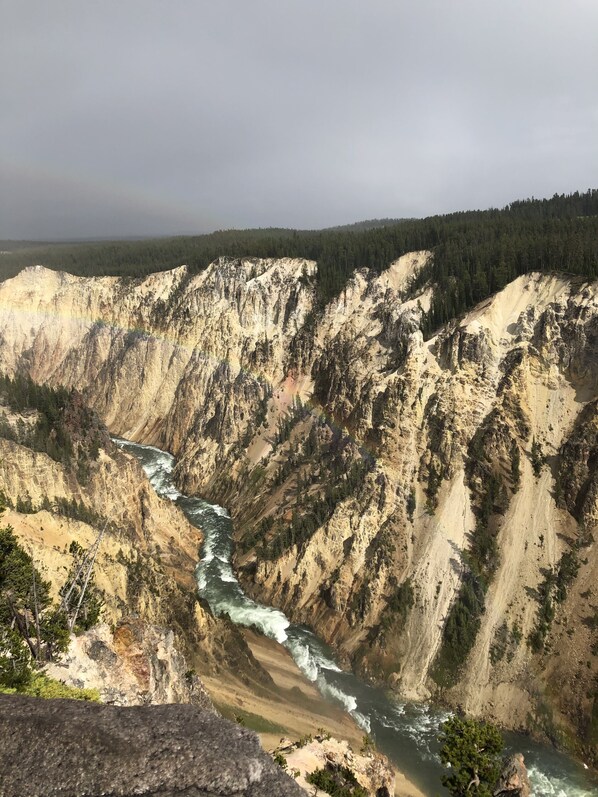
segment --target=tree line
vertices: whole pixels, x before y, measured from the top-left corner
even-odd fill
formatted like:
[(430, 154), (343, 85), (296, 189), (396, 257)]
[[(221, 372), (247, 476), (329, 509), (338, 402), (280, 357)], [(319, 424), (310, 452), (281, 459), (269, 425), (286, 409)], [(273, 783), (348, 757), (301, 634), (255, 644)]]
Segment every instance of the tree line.
[(325, 303), (341, 292), (355, 269), (367, 268), (379, 273), (401, 255), (414, 250), (432, 250), (434, 257), (419, 277), (420, 284), (431, 280), (440, 286), (425, 325), (428, 331), (461, 313), (521, 274), (531, 271), (559, 271), (591, 278), (598, 277), (598, 189), (590, 189), (584, 193), (556, 194), (551, 198), (515, 201), (501, 209), (459, 212), (420, 219), (383, 220), (318, 231), (275, 228), (248, 230), (223, 230), (201, 236), (184, 236), (146, 240), (28, 246), (16, 245), (0, 256), (0, 279), (5, 279), (27, 266), (38, 264), (84, 276), (113, 275), (139, 278), (153, 272), (186, 264), (191, 274), (199, 272), (219, 257), (297, 257), (318, 261), (318, 272), (315, 285), (319, 302)]

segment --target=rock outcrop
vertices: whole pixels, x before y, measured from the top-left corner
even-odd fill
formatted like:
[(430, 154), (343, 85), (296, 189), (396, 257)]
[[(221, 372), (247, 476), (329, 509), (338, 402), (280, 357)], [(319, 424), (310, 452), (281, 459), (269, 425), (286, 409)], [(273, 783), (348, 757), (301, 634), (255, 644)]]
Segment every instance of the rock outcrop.
[(210, 797), (230, 795), (249, 797), (299, 797), (304, 793), (262, 749), (256, 734), (196, 706), (182, 705), (119, 708), (73, 701), (37, 699), (0, 695), (0, 793), (5, 797), (56, 797), (67, 794), (71, 797), (99, 797), (107, 794), (122, 797)]
[(528, 274), (425, 341), (420, 328), (435, 286), (419, 286), (415, 279), (429, 254), (406, 255), (380, 275), (358, 270), (340, 296), (323, 309), (315, 305), (314, 263), (296, 260), (220, 260), (191, 278), (184, 267), (140, 280), (78, 278), (35, 267), (0, 285), (0, 356), (7, 372), (27, 371), (35, 380), (78, 387), (114, 433), (167, 449), (178, 457), (176, 476), (184, 492), (203, 494), (229, 506), (237, 528), (236, 566), (246, 590), (314, 627), (346, 661), (370, 678), (389, 683), (406, 698), (423, 699), (441, 690), (446, 701), (512, 728), (527, 728), (595, 757), (596, 655), (596, 517), (595, 403), (598, 398), (598, 301), (596, 285), (558, 275)]
[(515, 754), (507, 759), (504, 763), (501, 775), (493, 793), (494, 797), (528, 797), (531, 793), (531, 788), (523, 755), (521, 754)]
[(315, 771), (323, 769), (338, 774), (341, 781), (345, 772), (350, 773), (351, 782), (358, 784), (369, 794), (378, 797), (392, 797), (395, 793), (395, 775), (391, 766), (386, 758), (373, 750), (355, 752), (346, 741), (320, 735), (316, 735), (313, 739), (303, 740), (294, 743), (287, 739), (281, 739), (279, 746), (272, 753), (282, 759), (286, 770), (294, 775), (298, 784), (310, 794), (325, 795), (324, 791), (314, 789), (314, 785), (306, 777)]
[(49, 663), (44, 669), (47, 675), (72, 687), (97, 690), (102, 703), (123, 706), (186, 703), (198, 705), (207, 710), (214, 710), (210, 699), (199, 677), (188, 665), (177, 644), (173, 630), (153, 626), (139, 619), (132, 618), (118, 622), (113, 628), (104, 623), (72, 638), (68, 651), (58, 662)]

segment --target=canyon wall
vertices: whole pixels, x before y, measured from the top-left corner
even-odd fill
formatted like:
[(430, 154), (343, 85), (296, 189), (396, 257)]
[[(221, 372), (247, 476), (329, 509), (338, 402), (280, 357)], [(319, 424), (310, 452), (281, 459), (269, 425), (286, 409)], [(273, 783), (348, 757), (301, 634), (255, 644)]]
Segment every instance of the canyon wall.
[[(102, 534), (93, 568), (93, 583), (102, 596), (101, 624), (71, 638), (69, 653), (58, 662), (47, 663), (46, 673), (70, 686), (97, 689), (103, 701), (123, 705), (188, 701), (211, 709), (211, 702), (197, 674), (212, 675), (225, 668), (262, 680), (267, 677), (236, 628), (227, 620), (215, 618), (205, 604), (198, 599), (195, 575), (202, 535), (172, 502), (157, 495), (136, 459), (118, 448), (100, 428), (101, 443), (95, 459), (89, 458), (84, 474), (75, 464), (75, 456), (70, 462), (53, 460), (48, 454), (6, 438), (0, 438), (0, 493), (4, 509), (0, 522), (1, 527), (9, 526), (49, 585), (52, 600), (60, 602), (59, 591), (74, 573), (76, 551), (90, 551)], [(33, 422), (32, 412), (19, 418), (0, 406), (2, 421), (12, 427)]]
[(418, 284), (417, 276), (430, 254), (422, 251), (403, 257), (380, 275), (357, 271), (341, 295), (324, 308), (315, 301), (316, 264), (300, 260), (220, 260), (191, 278), (184, 267), (143, 279), (79, 278), (35, 266), (0, 285), (0, 357), (6, 373), (27, 372), (37, 381), (77, 388), (115, 434), (167, 449), (178, 457), (176, 476), (182, 489), (228, 504), (236, 524), (236, 565), (246, 590), (283, 610), (295, 620), (309, 623), (336, 648), (341, 658), (374, 680), (389, 683), (404, 697), (423, 700), (432, 694), (510, 727), (532, 729), (590, 756), (596, 748), (598, 717), (596, 648), (598, 561), (594, 542), (598, 513), (598, 286), (556, 275), (529, 274), (425, 341), (420, 328), (435, 286)]

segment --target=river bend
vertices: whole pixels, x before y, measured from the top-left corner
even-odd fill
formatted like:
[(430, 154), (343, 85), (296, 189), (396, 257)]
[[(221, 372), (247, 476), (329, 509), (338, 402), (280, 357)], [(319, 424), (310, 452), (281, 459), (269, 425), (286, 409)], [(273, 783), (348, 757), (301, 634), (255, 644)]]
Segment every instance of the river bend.
[[(258, 627), (263, 633), (286, 647), (305, 676), (316, 684), (324, 699), (339, 703), (375, 741), (377, 747), (388, 756), (399, 769), (428, 795), (445, 793), (439, 783), (443, 769), (438, 758), (436, 738), (440, 724), (448, 715), (430, 705), (403, 703), (390, 698), (384, 691), (368, 685), (351, 673), (342, 670), (335, 662), (333, 653), (309, 628), (290, 622), (280, 610), (260, 604), (243, 593), (231, 566), (232, 542), (232, 524), (226, 509), (198, 498), (184, 496), (174, 486), (172, 474), (175, 460), (171, 455), (156, 448), (114, 438), (117, 444), (138, 459), (157, 493), (177, 503), (192, 524), (203, 531), (204, 537), (197, 577), (199, 592), (217, 616), (227, 613), (237, 625)], [(524, 753), (535, 797), (598, 797), (598, 785), (581, 766), (566, 756), (519, 734), (505, 734), (509, 748)]]

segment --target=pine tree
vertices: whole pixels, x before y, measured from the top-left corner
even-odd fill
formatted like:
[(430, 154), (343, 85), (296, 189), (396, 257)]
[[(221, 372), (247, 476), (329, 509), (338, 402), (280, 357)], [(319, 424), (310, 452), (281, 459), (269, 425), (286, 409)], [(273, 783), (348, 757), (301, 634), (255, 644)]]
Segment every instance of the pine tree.
[(441, 744), (440, 757), (443, 765), (450, 766), (450, 774), (443, 776), (442, 783), (454, 797), (492, 797), (495, 785), (500, 775), (501, 758), (504, 746), (504, 742), (500, 731), (491, 724), (453, 716), (443, 724), (439, 740)]

